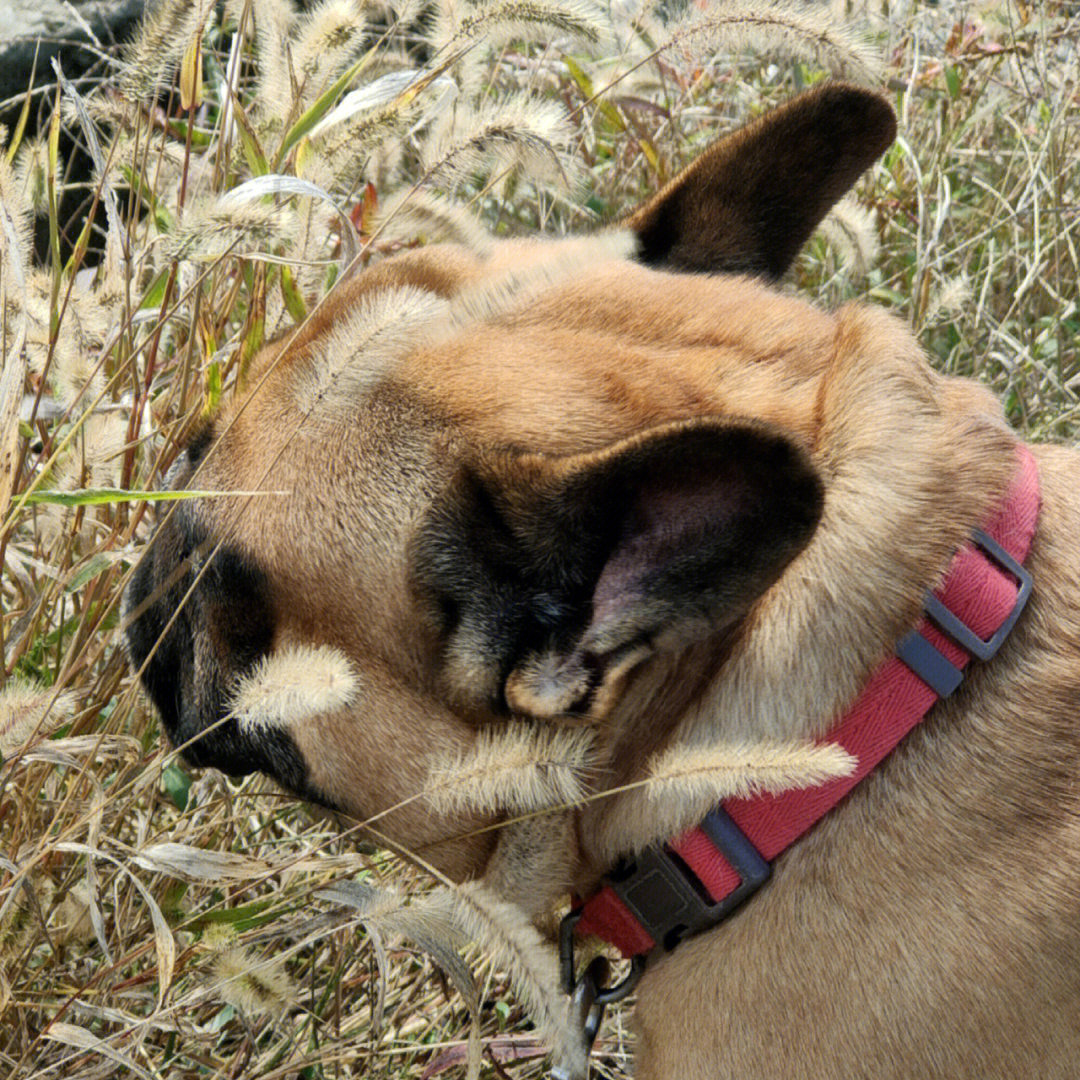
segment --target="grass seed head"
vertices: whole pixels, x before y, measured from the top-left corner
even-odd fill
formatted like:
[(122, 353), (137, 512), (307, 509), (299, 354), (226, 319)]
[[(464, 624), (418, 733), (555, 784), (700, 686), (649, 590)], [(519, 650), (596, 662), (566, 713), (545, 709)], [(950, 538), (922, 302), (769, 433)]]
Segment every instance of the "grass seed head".
[(838, 252), (842, 265), (854, 275), (861, 277), (865, 275), (873, 264), (880, 247), (874, 215), (863, 207), (853, 197), (847, 196), (837, 203), (821, 225), (821, 231)]
[(242, 727), (251, 728), (287, 726), (311, 716), (338, 710), (352, 704), (358, 689), (351, 663), (344, 654), (330, 646), (293, 646), (281, 648), (261, 661), (253, 672), (241, 679), (232, 697), (230, 711), (237, 716)]
[(572, 135), (565, 109), (556, 103), (519, 94), (484, 103), (474, 111), (461, 110), (454, 115), (453, 123), (445, 127), (424, 147), (422, 161), (425, 185), (447, 189), (468, 181), (478, 172), (520, 169), (529, 179), (554, 184), (567, 184), (574, 168), (566, 153)]
[(224, 948), (214, 957), (211, 966), (217, 980), (211, 988), (217, 997), (250, 1018), (265, 1016), (276, 1017), (287, 1011), (297, 1001), (298, 995), (286, 970), (284, 960), (279, 957), (261, 957), (247, 948), (238, 945)]
[(594, 734), (590, 729), (513, 721), (484, 728), (471, 749), (456, 761), (433, 768), (426, 786), (426, 796), (438, 812), (448, 814), (463, 809), (525, 813), (574, 805), (584, 796)]
[(435, 294), (413, 286), (378, 291), (363, 297), (345, 317), (340, 319), (298, 370), (295, 385), (296, 400), (302, 415), (315, 425), (335, 424), (351, 413), (356, 401), (392, 373), (396, 365), (408, 352), (426, 342), (445, 318), (448, 308), (447, 302)]
[(120, 77), (120, 86), (123, 93), (132, 100), (150, 104), (169, 83), (179, 65), (183, 52), (198, 29), (205, 26), (213, 7), (213, 0), (161, 0), (149, 8), (141, 26), (126, 49)]
[[(41, 138), (31, 138), (24, 140), (15, 158), (13, 179), (27, 208), (37, 217), (48, 213), (47, 179), (48, 171), (47, 141)], [(63, 161), (60, 157), (57, 168), (58, 174), (63, 175)]]
[(9, 757), (27, 744), (28, 740), (39, 741), (69, 719), (74, 709), (74, 695), (67, 691), (58, 692), (50, 688), (34, 686), (22, 680), (12, 679), (0, 690), (0, 757)]
[(280, 243), (285, 231), (283, 224), (288, 215), (283, 207), (261, 202), (208, 199), (199, 201), (187, 211), (166, 239), (164, 254), (167, 259), (213, 262), (227, 255), (243, 256), (267, 251)]
[(308, 105), (323, 92), (356, 56), (364, 45), (370, 5), (360, 0), (323, 0), (300, 18), (295, 28), (295, 44), (292, 49), (294, 67), (301, 84), (301, 102)]

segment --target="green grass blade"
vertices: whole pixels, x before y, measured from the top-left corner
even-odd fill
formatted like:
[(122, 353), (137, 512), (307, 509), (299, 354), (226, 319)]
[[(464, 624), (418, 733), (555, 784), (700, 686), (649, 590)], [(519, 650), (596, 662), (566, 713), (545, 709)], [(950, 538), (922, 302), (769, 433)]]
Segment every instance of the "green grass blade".
[(377, 44), (340, 76), (295, 122), (285, 134), (275, 158), (275, 172), (295, 144), (313, 129), (320, 120), (328, 113), (348, 87), (378, 52)]
[(39, 490), (27, 494), (24, 498), (27, 505), (47, 504), (69, 507), (109, 505), (126, 502), (159, 502), (184, 500), (200, 498), (245, 497), (271, 495), (282, 496), (290, 493), (283, 491), (220, 491), (186, 490), (140, 491), (109, 488), (98, 488), (73, 491)]

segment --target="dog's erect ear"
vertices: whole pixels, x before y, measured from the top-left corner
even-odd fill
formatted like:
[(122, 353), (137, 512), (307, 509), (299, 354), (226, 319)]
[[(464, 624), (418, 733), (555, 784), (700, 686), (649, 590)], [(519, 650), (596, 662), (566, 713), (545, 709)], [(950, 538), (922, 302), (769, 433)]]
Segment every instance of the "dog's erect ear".
[(708, 419), (668, 424), (591, 453), (559, 458), (510, 451), (483, 455), (469, 467), (423, 526), (413, 551), (417, 586), (442, 613), (447, 687), (464, 707), (504, 708), (538, 717), (602, 716), (619, 675), (656, 649), (674, 648), (737, 622), (811, 538), (822, 508), (822, 484), (804, 452), (784, 436), (764, 426)]
[(774, 279), (781, 277), (825, 214), (892, 142), (896, 132), (895, 116), (889, 104), (878, 94), (852, 85), (830, 82), (810, 91), (717, 142), (657, 194), (621, 223), (638, 233), (642, 262), (684, 271), (747, 273)]

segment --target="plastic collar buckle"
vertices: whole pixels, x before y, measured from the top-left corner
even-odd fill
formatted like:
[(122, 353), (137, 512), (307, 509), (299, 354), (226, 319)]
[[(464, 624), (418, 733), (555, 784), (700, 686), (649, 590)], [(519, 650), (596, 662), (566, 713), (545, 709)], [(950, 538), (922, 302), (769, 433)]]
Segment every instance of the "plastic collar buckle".
[(713, 900), (679, 857), (665, 846), (652, 846), (621, 865), (608, 879), (611, 887), (658, 946), (670, 952), (683, 939), (706, 930), (720, 922), (762, 885), (771, 876), (771, 867), (726, 812), (719, 806), (700, 823), (701, 828), (739, 876), (741, 881), (733, 891), (718, 901)]

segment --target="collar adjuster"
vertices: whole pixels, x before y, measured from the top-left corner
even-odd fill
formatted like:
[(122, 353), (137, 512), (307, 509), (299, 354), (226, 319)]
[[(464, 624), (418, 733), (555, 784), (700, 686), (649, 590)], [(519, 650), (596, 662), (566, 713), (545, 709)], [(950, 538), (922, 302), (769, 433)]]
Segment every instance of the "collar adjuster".
[(951, 611), (932, 593), (928, 592), (923, 607), (929, 618), (947, 635), (972, 656), (982, 661), (990, 660), (999, 650), (1024, 608), (1032, 591), (1032, 578), (1028, 571), (999, 544), (982, 529), (975, 529), (972, 533), (972, 543), (983, 552), (991, 562), (1014, 578), (1019, 586), (1017, 598), (1011, 611), (989, 639), (983, 639)]
[(699, 827), (740, 878), (739, 886), (718, 901), (714, 900), (678, 855), (664, 845), (653, 845), (620, 864), (608, 878), (608, 883), (656, 944), (671, 952), (684, 937), (696, 935), (721, 921), (771, 877), (771, 867), (725, 810), (719, 806), (704, 818)]
[[(924, 613), (942, 632), (971, 656), (983, 661), (991, 659), (999, 650), (1026, 605), (1032, 590), (1032, 578), (1020, 563), (982, 529), (974, 529), (971, 542), (987, 557), (988, 561), (1014, 578), (1018, 586), (1018, 593), (1012, 609), (990, 638), (984, 639), (956, 615), (933, 592), (928, 591), (924, 599)], [(957, 689), (962, 680), (962, 671), (946, 657), (917, 629), (906, 634), (897, 644), (895, 654), (940, 697), (947, 697)]]

